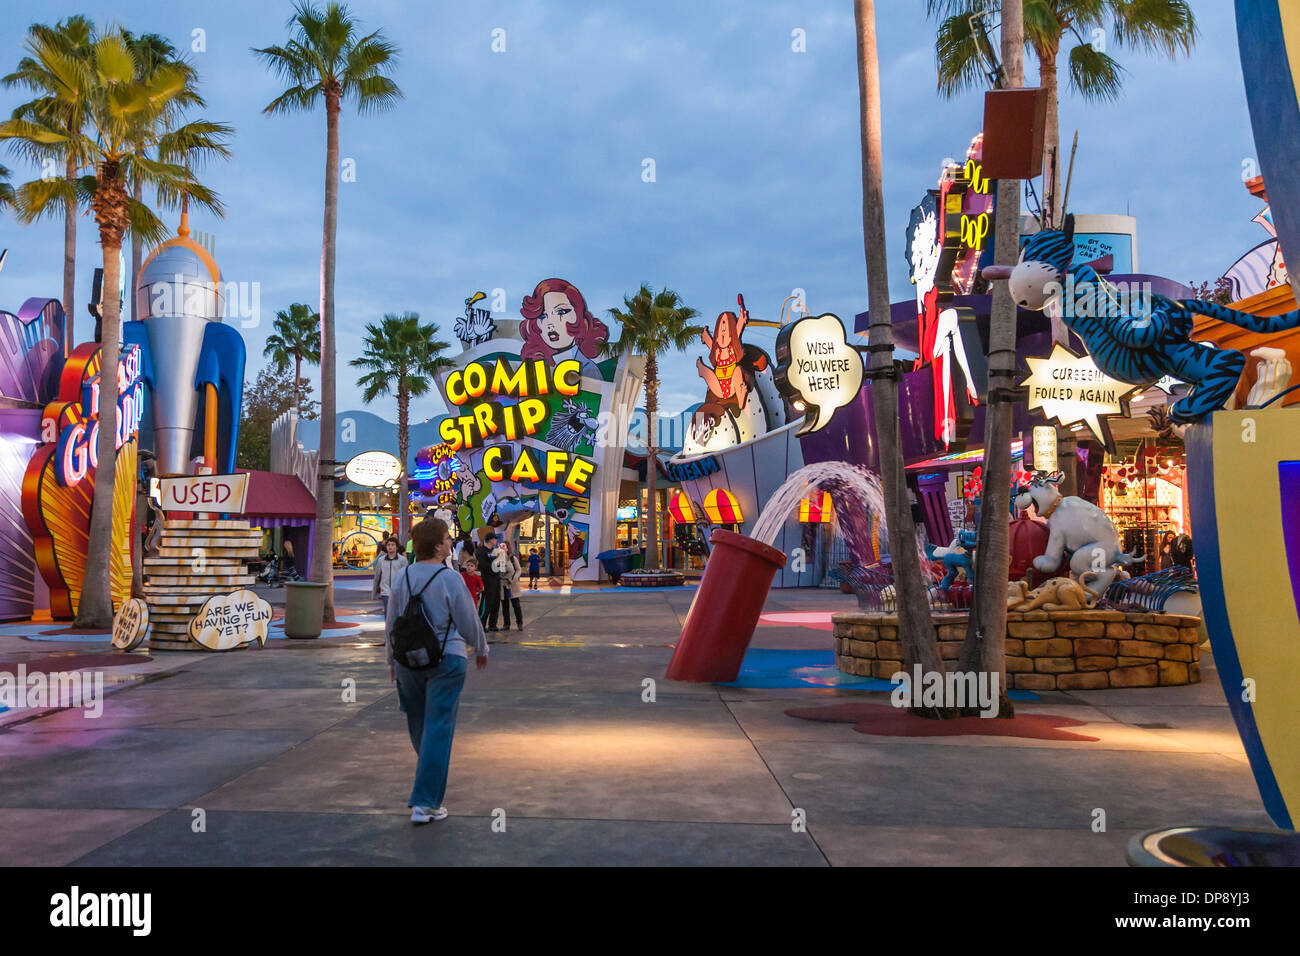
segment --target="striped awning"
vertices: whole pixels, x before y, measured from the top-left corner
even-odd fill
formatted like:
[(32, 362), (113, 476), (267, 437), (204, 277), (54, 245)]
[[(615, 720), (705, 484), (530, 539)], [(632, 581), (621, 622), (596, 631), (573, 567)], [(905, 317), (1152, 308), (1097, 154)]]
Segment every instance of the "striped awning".
[(741, 509), (734, 495), (725, 489), (719, 488), (709, 492), (703, 503), (704, 511), (713, 524), (738, 524), (743, 523), (744, 519)]
[(830, 493), (826, 491), (822, 491), (809, 497), (801, 500), (799, 504), (799, 522), (804, 523), (828, 523), (832, 520), (833, 508)]
[(675, 522), (679, 524), (692, 524), (696, 521), (694, 509), (686, 493), (682, 491), (677, 491), (670, 494), (668, 508)]

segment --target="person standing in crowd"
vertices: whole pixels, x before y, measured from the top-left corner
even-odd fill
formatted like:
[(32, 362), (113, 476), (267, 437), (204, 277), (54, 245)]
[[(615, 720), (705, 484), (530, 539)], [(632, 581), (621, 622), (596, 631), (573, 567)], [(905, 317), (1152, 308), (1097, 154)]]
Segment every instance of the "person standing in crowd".
[(1159, 565), (1158, 570), (1164, 570), (1174, 565), (1171, 548), (1176, 536), (1173, 531), (1166, 531), (1162, 536), (1160, 544), (1158, 557)]
[(480, 621), (484, 618), (485, 607), (482, 597), (484, 586), (482, 579), (477, 570), (477, 560), (470, 555), (464, 559), (460, 573), (469, 591), (479, 613)]
[(383, 553), (375, 562), (372, 589), (372, 598), (380, 601), (386, 614), (393, 581), (402, 568), (406, 567), (408, 562), (402, 554), (399, 540), (395, 537), (387, 537), (383, 544)]
[(506, 568), (502, 575), (502, 602), (503, 630), (509, 631), (511, 615), (512, 604), (518, 630), (523, 630), (521, 606), (519, 597), (521, 572), (522, 568), (517, 555), (507, 542), (503, 542), (501, 546)]
[(537, 590), (537, 585), (540, 569), (540, 557), (537, 548), (532, 548), (528, 559), (530, 583), (530, 590)]
[(475, 553), (479, 571), (484, 583), (484, 592), (487, 612), (486, 617), (486, 631), (493, 632), (499, 630), (497, 623), (501, 599), (501, 573), (494, 564), (499, 554), (498, 539), (495, 531), (488, 529)]
[[(469, 650), (473, 649), (479, 671), (488, 666), (488, 644), (461, 576), (444, 568), (453, 543), (446, 522), (438, 518), (426, 518), (411, 531), (416, 562), (404, 569), (393, 584), (386, 615), (386, 645), (391, 678), (396, 682), (401, 709), (407, 716), (408, 733), (418, 758), (413, 788), (408, 803), (413, 824), (423, 824), (448, 817), (444, 799), (459, 700), (466, 676)], [(391, 633), (396, 619), (405, 611), (412, 595), (418, 593), (424, 613), (435, 634), (443, 636), (443, 658), (437, 666), (415, 671), (394, 660)]]

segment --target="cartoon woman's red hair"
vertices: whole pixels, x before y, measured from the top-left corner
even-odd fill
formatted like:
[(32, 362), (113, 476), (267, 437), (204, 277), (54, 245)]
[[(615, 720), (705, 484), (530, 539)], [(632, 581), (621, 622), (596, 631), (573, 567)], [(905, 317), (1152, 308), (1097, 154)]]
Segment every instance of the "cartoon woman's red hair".
[(520, 327), (520, 334), (524, 341), (520, 356), (525, 360), (543, 359), (552, 366), (555, 351), (543, 340), (539, 319), (545, 312), (545, 294), (553, 292), (565, 295), (574, 309), (574, 319), (565, 326), (581, 353), (589, 359), (594, 359), (599, 355), (601, 344), (608, 340), (609, 328), (588, 310), (584, 297), (578, 288), (566, 280), (558, 278), (548, 278), (538, 283), (532, 294), (524, 298), (520, 311), (525, 320)]

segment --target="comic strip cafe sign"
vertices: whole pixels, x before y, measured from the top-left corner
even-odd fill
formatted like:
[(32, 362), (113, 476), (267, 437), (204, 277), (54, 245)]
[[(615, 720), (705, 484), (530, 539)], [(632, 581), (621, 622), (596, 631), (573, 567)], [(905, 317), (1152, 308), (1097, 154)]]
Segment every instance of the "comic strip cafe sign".
[[(566, 359), (550, 369), (542, 359), (515, 365), (503, 358), (492, 363), (470, 362), (464, 369), (451, 372), (443, 386), (448, 407), (461, 412), (441, 422), (440, 436), (453, 452), (482, 447), (489, 438), (500, 437), (512, 442), (536, 434), (547, 418), (549, 407), (543, 396), (577, 397), (581, 383), (580, 362)], [(576, 495), (587, 494), (596, 465), (590, 459), (558, 450), (541, 450), (520, 445), (515, 453), (509, 445), (490, 445), (483, 450), (482, 467), (489, 480), (552, 485), (560, 485)], [(505, 404), (497, 399), (515, 399), (515, 404)]]
[[(82, 376), (79, 399), (48, 406), (42, 422), (43, 441), (57, 441), (54, 459), (56, 481), (64, 487), (77, 485), (98, 462), (99, 407), (101, 384), (99, 345), (91, 343), (92, 349), (79, 348), (70, 359), (63, 373)], [(120, 354), (116, 386), (117, 414), (115, 448), (119, 449), (137, 436), (144, 405), (144, 385), (142, 380), (141, 349), (135, 344)]]

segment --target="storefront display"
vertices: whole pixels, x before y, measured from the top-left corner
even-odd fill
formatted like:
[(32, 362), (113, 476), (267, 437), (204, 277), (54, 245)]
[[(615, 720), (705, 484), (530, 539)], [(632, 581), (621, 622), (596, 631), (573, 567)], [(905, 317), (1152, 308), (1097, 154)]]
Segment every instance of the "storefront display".
[(1108, 457), (1103, 471), (1100, 504), (1119, 530), (1125, 551), (1148, 556), (1142, 571), (1146, 573), (1163, 570), (1168, 561), (1162, 555), (1162, 543), (1168, 533), (1176, 535), (1187, 533), (1187, 501), (1185, 464), (1182, 445), (1165, 445), (1152, 439), (1121, 444), (1118, 456)]
[(452, 511), (459, 532), (503, 526), (533, 547), (539, 539), (547, 545), (552, 569), (574, 580), (596, 580), (600, 568), (592, 556), (613, 546), (619, 534), (618, 505), (619, 470), (627, 435), (615, 433), (597, 441), (601, 421), (628, 422), (631, 388), (625, 360), (604, 357), (602, 347), (609, 337), (608, 327), (591, 312), (580, 289), (565, 279), (551, 278), (538, 283), (519, 308), (520, 320), (495, 319), (488, 311), (472, 307), (483, 295), (467, 298), (466, 315), (456, 324), (463, 349), (456, 366), (440, 378), (439, 385), (450, 414), (437, 425), (442, 443), (416, 452), (417, 475), (423, 495)]

